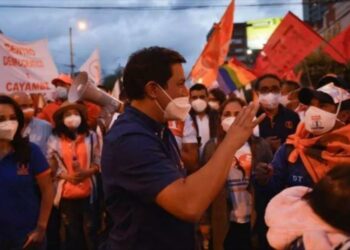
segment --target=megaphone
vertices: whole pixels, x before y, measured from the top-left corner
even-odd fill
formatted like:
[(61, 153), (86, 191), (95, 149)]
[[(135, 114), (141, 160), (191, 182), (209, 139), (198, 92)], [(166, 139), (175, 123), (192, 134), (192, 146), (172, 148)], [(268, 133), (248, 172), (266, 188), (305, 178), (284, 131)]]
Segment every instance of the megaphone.
[(100, 106), (105, 107), (109, 107), (117, 111), (121, 107), (122, 103), (117, 99), (109, 95), (100, 89), (95, 86), (89, 78), (87, 73), (83, 71), (78, 74), (75, 78), (69, 90), (68, 97), (68, 101), (73, 103), (77, 101), (86, 100), (94, 103)]

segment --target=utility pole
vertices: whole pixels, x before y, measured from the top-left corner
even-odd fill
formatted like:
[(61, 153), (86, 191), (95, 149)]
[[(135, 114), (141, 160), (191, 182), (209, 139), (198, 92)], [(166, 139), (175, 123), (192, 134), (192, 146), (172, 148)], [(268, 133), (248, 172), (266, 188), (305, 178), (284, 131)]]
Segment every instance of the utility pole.
[(70, 61), (71, 75), (73, 78), (74, 70), (74, 66), (75, 68), (74, 61), (73, 45), (72, 38), (72, 27), (70, 27), (69, 30), (69, 36), (70, 52)]

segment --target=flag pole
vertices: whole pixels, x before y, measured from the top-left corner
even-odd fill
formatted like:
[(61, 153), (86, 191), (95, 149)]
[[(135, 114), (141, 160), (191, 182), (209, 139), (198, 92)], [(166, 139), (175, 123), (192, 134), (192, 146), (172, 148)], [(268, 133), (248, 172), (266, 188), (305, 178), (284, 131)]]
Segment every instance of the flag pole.
[(308, 81), (309, 85), (308, 83), (309, 87), (311, 86), (312, 88), (313, 86), (309, 70), (306, 60), (304, 59), (302, 62), (303, 65), (305, 69)]

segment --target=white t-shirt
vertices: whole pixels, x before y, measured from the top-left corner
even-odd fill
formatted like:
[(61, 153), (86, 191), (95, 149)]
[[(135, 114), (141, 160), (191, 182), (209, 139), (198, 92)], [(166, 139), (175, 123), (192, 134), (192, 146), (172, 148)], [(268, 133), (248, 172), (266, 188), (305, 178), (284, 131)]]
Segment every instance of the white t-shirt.
[(169, 121), (168, 124), (169, 128), (172, 132), (174, 135), (180, 150), (182, 149), (182, 144), (188, 144), (197, 143), (196, 132), (194, 127), (193, 122), (189, 115), (188, 115), (184, 122), (178, 121)]
[(198, 126), (198, 133), (201, 138), (200, 155), (201, 157), (204, 149), (204, 147), (209, 140), (210, 138), (210, 134), (209, 119), (208, 115), (206, 115), (201, 118), (200, 119), (198, 115), (196, 115), (196, 119)]
[(120, 113), (116, 112), (113, 114), (113, 116), (109, 125), (108, 131), (111, 127), (112, 127), (114, 123), (117, 119), (119, 117)]
[(230, 169), (227, 182), (228, 187), (233, 209), (230, 213), (230, 220), (239, 223), (246, 223), (250, 221), (250, 219), (252, 208), (252, 195), (247, 189), (250, 181), (252, 164), (252, 159), (251, 148), (247, 142), (235, 153), (235, 159), (236, 159)]

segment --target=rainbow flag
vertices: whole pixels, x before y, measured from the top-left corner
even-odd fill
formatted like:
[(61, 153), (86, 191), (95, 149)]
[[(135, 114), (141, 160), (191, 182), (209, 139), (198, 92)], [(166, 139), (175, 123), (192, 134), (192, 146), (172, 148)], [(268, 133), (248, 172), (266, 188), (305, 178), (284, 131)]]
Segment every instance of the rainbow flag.
[(257, 78), (256, 77), (246, 66), (245, 66), (237, 60), (233, 58), (219, 68), (219, 72), (217, 80), (220, 87), (225, 93), (229, 93), (236, 90), (243, 88)]
[(228, 94), (232, 92), (233, 91), (235, 90), (231, 90), (226, 83), (226, 82), (223, 76), (221, 76), (225, 73), (221, 72), (220, 73), (220, 69), (219, 67), (219, 72), (217, 76), (217, 80), (219, 88), (226, 94)]
[[(217, 80), (219, 85), (226, 94), (230, 93), (236, 90), (237, 88), (237, 87), (230, 74), (226, 68), (222, 67), (220, 67), (219, 70), (219, 72)], [(225, 86), (226, 87), (221, 87), (221, 86)]]

